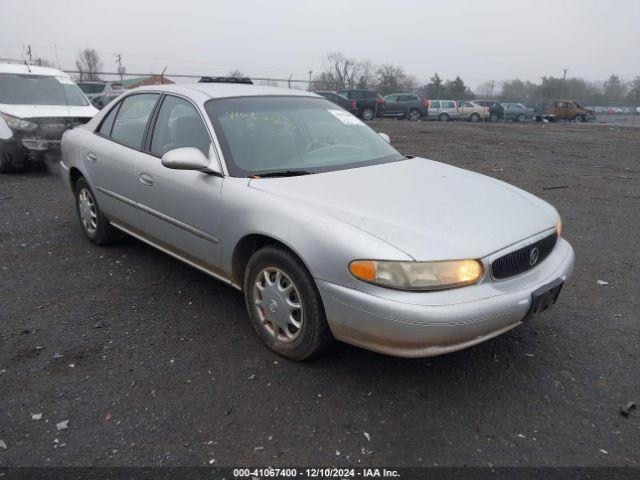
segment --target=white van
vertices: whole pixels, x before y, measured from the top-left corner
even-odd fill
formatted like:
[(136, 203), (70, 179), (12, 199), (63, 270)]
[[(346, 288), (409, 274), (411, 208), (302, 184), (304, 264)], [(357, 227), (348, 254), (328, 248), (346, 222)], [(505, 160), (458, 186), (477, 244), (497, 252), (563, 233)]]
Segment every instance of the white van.
[(41, 162), (48, 156), (54, 160), (59, 159), (60, 141), (64, 132), (69, 129), (85, 123), (93, 117), (98, 110), (93, 107), (83, 92), (67, 74), (57, 69), (13, 63), (0, 63), (0, 173), (4, 173), (28, 163)]

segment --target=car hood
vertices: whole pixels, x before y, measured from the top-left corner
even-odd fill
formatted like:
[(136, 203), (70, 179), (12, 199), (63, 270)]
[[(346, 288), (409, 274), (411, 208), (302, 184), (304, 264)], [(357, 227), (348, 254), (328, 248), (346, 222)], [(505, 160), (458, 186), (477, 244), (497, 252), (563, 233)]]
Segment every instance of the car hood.
[(46, 105), (24, 105), (0, 104), (0, 112), (2, 112), (20, 118), (56, 117), (92, 117), (99, 111), (91, 105), (85, 106)]
[(415, 158), (392, 163), (296, 177), (253, 179), (249, 181), (249, 187), (301, 204), (347, 223), (387, 242), (417, 260), (432, 260), (480, 258), (555, 226), (557, 212), (552, 206), (532, 195), (508, 184), (476, 173), (422, 158)]

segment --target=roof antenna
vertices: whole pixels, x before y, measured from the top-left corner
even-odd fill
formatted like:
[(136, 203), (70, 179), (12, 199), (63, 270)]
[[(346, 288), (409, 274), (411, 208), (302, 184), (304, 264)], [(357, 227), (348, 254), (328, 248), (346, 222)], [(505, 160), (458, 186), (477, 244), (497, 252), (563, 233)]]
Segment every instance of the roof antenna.
[(161, 75), (161, 85), (164, 85), (164, 74), (166, 71), (168, 67), (169, 66), (165, 66), (165, 67), (162, 72)]

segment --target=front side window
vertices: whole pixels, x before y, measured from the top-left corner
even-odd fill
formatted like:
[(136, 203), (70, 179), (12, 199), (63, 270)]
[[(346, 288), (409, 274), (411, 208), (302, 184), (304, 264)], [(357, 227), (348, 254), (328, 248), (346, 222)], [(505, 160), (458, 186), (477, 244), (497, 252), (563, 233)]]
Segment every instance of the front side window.
[(287, 171), (324, 172), (397, 161), (405, 158), (376, 133), (357, 118), (324, 99), (287, 96), (250, 97), (214, 99), (206, 103), (205, 107), (219, 138), (229, 171), (232, 176), (240, 177)]
[(443, 101), (442, 104), (442, 108), (455, 108), (455, 103), (452, 101)]
[(136, 149), (140, 149), (147, 123), (157, 100), (159, 95), (150, 93), (148, 94), (136, 94), (126, 97), (122, 102), (114, 122), (111, 134), (112, 139), (126, 146)]
[(210, 137), (202, 120), (196, 108), (189, 102), (181, 98), (169, 95), (165, 97), (160, 108), (154, 130), (151, 146), (151, 152), (161, 157), (167, 152), (176, 148), (189, 147), (197, 148), (208, 158), (211, 144)]
[(431, 100), (433, 101), (429, 101), (429, 108), (434, 108), (436, 109), (440, 107), (440, 102), (435, 100)]
[(0, 73), (0, 104), (27, 105), (50, 105), (89, 106), (88, 101), (77, 85), (68, 77), (25, 74), (18, 74)]
[(111, 109), (103, 121), (98, 132), (103, 136), (110, 137), (115, 118), (118, 110), (118, 105)]

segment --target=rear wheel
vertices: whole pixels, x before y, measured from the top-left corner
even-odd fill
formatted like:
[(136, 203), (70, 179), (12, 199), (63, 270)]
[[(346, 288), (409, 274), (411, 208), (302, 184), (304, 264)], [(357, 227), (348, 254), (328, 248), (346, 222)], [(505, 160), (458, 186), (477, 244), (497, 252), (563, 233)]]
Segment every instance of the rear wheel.
[(375, 114), (374, 110), (370, 107), (365, 107), (362, 111), (362, 118), (366, 121), (374, 120)]
[(474, 113), (470, 116), (469, 120), (472, 122), (479, 122), (480, 120), (480, 115), (478, 113)]
[(497, 122), (499, 118), (498, 117), (497, 113), (491, 113), (489, 118), (491, 122)]
[(438, 116), (438, 121), (442, 121), (446, 122), (449, 121), (449, 115), (447, 113), (443, 113)]
[(525, 118), (526, 119), (524, 114), (521, 114), (517, 117), (517, 121), (523, 123), (525, 122)]
[(411, 109), (413, 110), (410, 110), (407, 116), (407, 119), (411, 121), (416, 121), (420, 119), (420, 111), (416, 109)]
[(250, 259), (245, 271), (244, 292), (247, 310), (254, 328), (264, 343), (275, 352), (290, 359), (300, 361), (310, 358), (320, 353), (332, 343), (333, 339), (327, 323), (321, 298), (313, 279), (299, 259), (290, 252), (276, 246), (267, 246), (257, 251)]
[(74, 191), (75, 195), (76, 210), (83, 231), (88, 239), (95, 245), (105, 245), (110, 243), (116, 238), (117, 234), (116, 230), (112, 227), (107, 218), (101, 211), (94, 196), (93, 192), (84, 178), (80, 178), (76, 183)]
[(584, 122), (584, 116), (579, 114), (574, 117), (574, 122), (576, 123), (580, 123)]

